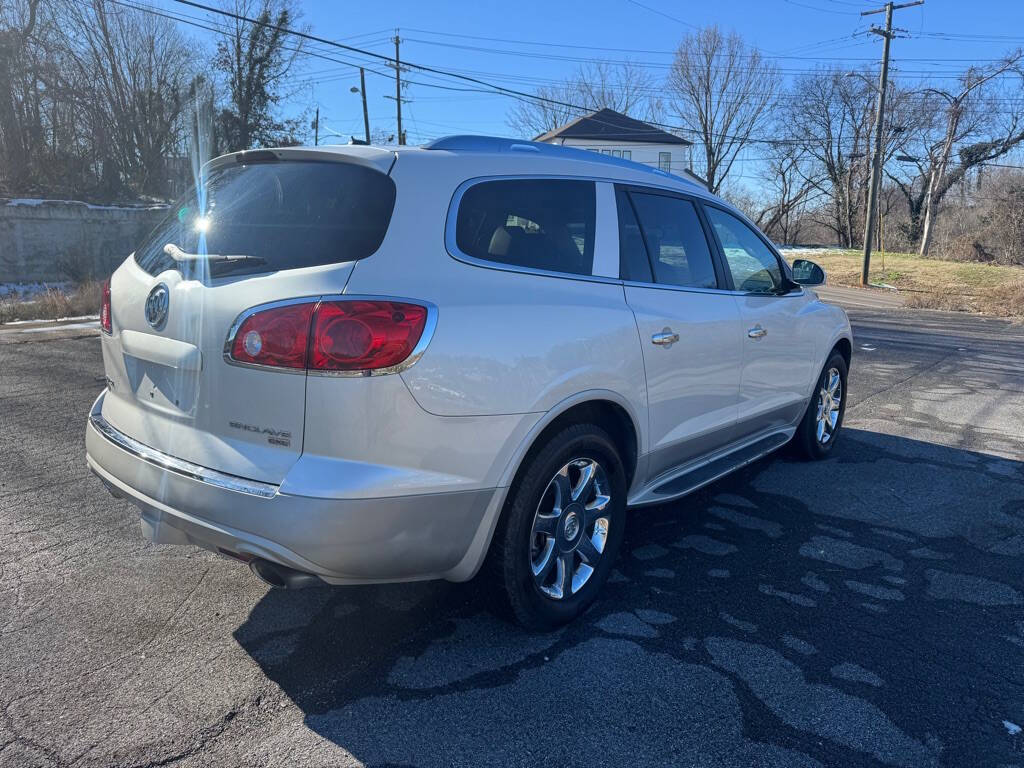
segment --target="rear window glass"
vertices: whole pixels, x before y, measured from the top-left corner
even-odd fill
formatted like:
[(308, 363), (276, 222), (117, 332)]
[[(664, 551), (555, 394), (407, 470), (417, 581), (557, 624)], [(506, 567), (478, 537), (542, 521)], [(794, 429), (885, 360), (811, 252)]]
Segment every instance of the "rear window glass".
[(372, 169), (347, 163), (286, 161), (217, 167), (209, 174), (200, 194), (194, 191), (177, 203), (134, 255), (139, 266), (153, 275), (176, 267), (185, 271), (208, 261), (212, 275), (277, 271), (361, 259), (378, 250), (388, 227), (395, 200), (395, 185), (387, 175)]
[(587, 275), (592, 274), (595, 221), (595, 188), (593, 182), (549, 179), (499, 180), (479, 183), (466, 190), (459, 205), (456, 227), (456, 245), (462, 253), (479, 259), (533, 269)]

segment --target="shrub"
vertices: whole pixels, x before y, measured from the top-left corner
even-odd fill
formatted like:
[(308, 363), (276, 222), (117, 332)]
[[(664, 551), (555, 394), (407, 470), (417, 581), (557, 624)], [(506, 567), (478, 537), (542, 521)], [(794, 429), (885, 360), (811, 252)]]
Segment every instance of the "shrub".
[(53, 287), (29, 299), (14, 296), (0, 297), (0, 324), (16, 320), (39, 320), (98, 314), (102, 298), (102, 287), (100, 282), (95, 280), (87, 280), (68, 292)]

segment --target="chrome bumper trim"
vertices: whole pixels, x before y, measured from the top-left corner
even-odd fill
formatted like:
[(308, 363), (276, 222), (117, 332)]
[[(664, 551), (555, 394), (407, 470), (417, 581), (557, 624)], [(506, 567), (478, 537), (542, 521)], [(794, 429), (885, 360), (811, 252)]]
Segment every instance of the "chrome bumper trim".
[(235, 492), (271, 499), (277, 495), (280, 486), (246, 479), (207, 468), (166, 454), (144, 444), (117, 430), (104, 419), (101, 413), (103, 396), (96, 401), (89, 418), (91, 425), (110, 442), (132, 455), (146, 462), (179, 475), (216, 487)]

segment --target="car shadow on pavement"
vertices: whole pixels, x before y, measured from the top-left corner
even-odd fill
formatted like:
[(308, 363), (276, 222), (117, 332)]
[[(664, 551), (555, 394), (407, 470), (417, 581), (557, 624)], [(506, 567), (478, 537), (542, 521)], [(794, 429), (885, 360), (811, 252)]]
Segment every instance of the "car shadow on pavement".
[(310, 734), (330, 740), (367, 765), (667, 765), (959, 765), (1021, 761), (1024, 680), (1024, 463), (924, 442), (848, 428), (829, 460), (806, 464), (782, 455), (763, 460), (679, 502), (631, 514), (618, 565), (602, 599), (577, 622), (554, 633), (528, 634), (492, 615), (485, 585), (432, 583), (266, 593), (234, 638), (301, 709)]

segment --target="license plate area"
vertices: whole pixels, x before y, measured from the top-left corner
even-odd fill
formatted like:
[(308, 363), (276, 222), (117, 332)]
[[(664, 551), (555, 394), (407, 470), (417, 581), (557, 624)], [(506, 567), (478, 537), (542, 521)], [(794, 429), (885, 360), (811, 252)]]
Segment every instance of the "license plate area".
[(199, 386), (199, 373), (195, 371), (187, 371), (125, 355), (124, 362), (130, 386), (141, 406), (179, 415), (194, 415)]

